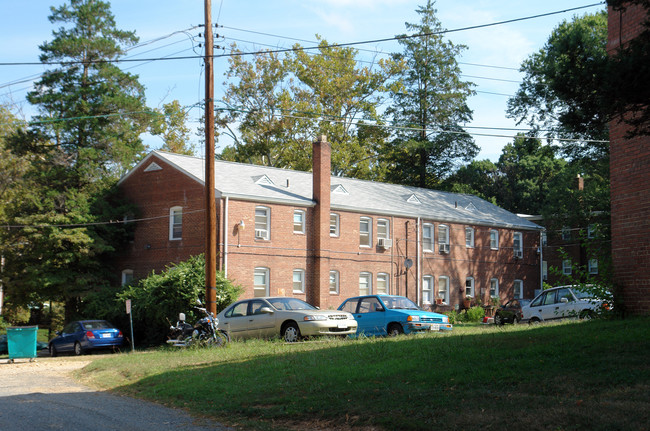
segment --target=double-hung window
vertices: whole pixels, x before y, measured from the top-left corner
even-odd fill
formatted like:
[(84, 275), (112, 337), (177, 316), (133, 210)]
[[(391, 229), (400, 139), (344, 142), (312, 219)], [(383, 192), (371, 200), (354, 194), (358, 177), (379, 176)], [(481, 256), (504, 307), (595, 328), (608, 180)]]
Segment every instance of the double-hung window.
[(448, 226), (444, 225), (438, 225), (438, 236), (439, 252), (447, 255), (450, 251), (449, 228)]
[(567, 275), (571, 275), (572, 273), (572, 263), (570, 259), (565, 259), (567, 260), (563, 260), (562, 265), (562, 270), (563, 274)]
[(262, 267), (254, 268), (254, 297), (260, 297), (269, 296), (269, 268)]
[(433, 252), (433, 238), (434, 226), (433, 224), (425, 223), (422, 227), (422, 245), (423, 251)]
[(330, 216), (330, 236), (333, 237), (338, 237), (340, 234), (340, 219), (339, 215), (335, 213), (331, 213)]
[(466, 227), (465, 230), (465, 235), (466, 247), (469, 248), (473, 248), (474, 246), (474, 228), (470, 227)]
[(490, 231), (490, 248), (493, 250), (498, 250), (499, 246), (499, 234), (497, 230), (493, 229), (491, 230)]
[(466, 278), (465, 287), (465, 296), (468, 297), (474, 297), (474, 278), (472, 277), (468, 277)]
[(293, 219), (293, 232), (295, 233), (304, 234), (305, 232), (305, 211), (303, 210), (294, 210)]
[(447, 276), (440, 276), (438, 280), (438, 298), (440, 298), (441, 299), (443, 304), (448, 304), (449, 302), (449, 277)]
[(377, 274), (377, 278), (376, 293), (379, 294), (389, 294), (389, 275), (386, 273), (379, 273)]
[(182, 240), (182, 207), (178, 206), (170, 208), (169, 227), (169, 240)]
[(329, 288), (330, 294), (338, 294), (339, 292), (339, 271), (333, 270), (329, 272)]
[(359, 236), (360, 246), (365, 247), (372, 247), (372, 219), (368, 217), (361, 217), (360, 219), (359, 232)]
[(522, 299), (523, 297), (523, 281), (521, 280), (514, 280), (513, 291), (513, 295), (514, 299)]
[(422, 289), (422, 300), (424, 304), (431, 304), (436, 301), (434, 301), (434, 280), (433, 276), (429, 275), (425, 275), (423, 278)]
[(588, 261), (588, 270), (589, 274), (598, 274), (598, 260), (599, 259), (593, 258)]
[(389, 220), (385, 219), (378, 219), (377, 222), (377, 237), (378, 241), (388, 241), (390, 238), (390, 225)]
[(359, 276), (359, 295), (367, 295), (372, 294), (372, 274), (368, 272), (362, 272)]
[(522, 233), (516, 231), (513, 235), (513, 243), (514, 257), (517, 258), (523, 258), (523, 246)]
[(258, 206), (255, 210), (255, 239), (259, 239), (268, 240), (270, 237), (270, 209), (266, 207)]
[(302, 269), (293, 269), (293, 293), (305, 293), (305, 271)]
[(499, 284), (498, 279), (494, 278), (493, 278), (491, 279), (490, 280), (490, 297), (494, 298), (498, 298), (499, 296)]

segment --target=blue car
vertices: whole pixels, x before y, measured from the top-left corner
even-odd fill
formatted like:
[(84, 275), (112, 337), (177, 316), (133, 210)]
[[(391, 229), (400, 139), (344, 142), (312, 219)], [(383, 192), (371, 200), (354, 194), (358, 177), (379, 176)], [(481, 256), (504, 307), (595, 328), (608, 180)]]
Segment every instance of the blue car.
[(403, 296), (387, 295), (366, 295), (347, 299), (337, 309), (350, 312), (358, 322), (357, 335), (362, 334), (373, 336), (407, 334), (415, 332), (440, 331), (452, 330), (453, 326), (449, 322), (448, 317), (442, 314), (422, 310), (411, 300)]
[(84, 320), (68, 323), (61, 332), (57, 332), (57, 336), (49, 341), (49, 348), (50, 354), (53, 358), (60, 353), (69, 352), (79, 355), (92, 350), (110, 349), (115, 350), (123, 345), (124, 339), (122, 332), (107, 321), (103, 320)]

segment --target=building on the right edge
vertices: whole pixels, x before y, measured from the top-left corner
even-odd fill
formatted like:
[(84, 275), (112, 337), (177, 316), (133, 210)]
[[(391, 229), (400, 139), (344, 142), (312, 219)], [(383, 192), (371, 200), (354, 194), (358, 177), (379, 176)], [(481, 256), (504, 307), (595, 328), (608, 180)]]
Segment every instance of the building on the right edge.
[[(614, 281), (626, 312), (632, 314), (650, 314), (650, 136), (636, 136), (631, 138), (626, 135), (630, 128), (623, 122), (613, 120), (610, 125), (611, 219), (612, 259)], [(610, 56), (639, 35), (644, 29), (643, 24), (647, 17), (647, 11), (640, 5), (629, 3), (625, 9), (619, 10), (610, 6), (608, 12), (608, 42), (607, 49)]]

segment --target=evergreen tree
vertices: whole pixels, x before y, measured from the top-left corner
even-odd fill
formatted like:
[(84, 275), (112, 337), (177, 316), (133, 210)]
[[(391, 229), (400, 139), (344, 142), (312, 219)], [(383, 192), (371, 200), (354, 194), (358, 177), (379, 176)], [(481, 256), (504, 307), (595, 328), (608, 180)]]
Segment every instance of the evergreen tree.
[(462, 124), (472, 119), (472, 113), (467, 104), (467, 98), (473, 94), (472, 84), (461, 80), (459, 67), (456, 58), (466, 47), (445, 40), (442, 34), (443, 29), (437, 17), (434, 2), (428, 0), (427, 4), (417, 10), (421, 18), (418, 24), (405, 23), (410, 35), (402, 35), (399, 40), (404, 52), (394, 55), (394, 61), (407, 64), (399, 78), (401, 84), (392, 92), (392, 106), (387, 110), (397, 128), (393, 141), (381, 159), (389, 165), (387, 176), (388, 181), (425, 187), (434, 187), (452, 171), (456, 163), (470, 161), (478, 152), (478, 148), (471, 137), (463, 130)]

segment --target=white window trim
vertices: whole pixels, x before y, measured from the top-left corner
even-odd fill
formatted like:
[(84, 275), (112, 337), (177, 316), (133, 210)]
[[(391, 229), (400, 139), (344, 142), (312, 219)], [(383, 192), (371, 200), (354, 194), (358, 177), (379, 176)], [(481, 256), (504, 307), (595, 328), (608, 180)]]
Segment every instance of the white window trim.
[[(489, 288), (490, 292), (490, 297), (493, 298), (499, 298), (499, 282), (497, 278), (491, 278), (490, 280), (490, 284)], [(495, 290), (494, 294), (490, 291), (492, 291), (492, 284), (493, 280), (495, 283)]]
[[(372, 247), (373, 241), (373, 222), (372, 218), (363, 216), (359, 220), (359, 247)], [(368, 240), (366, 245), (361, 242), (362, 233), (361, 228), (361, 222), (367, 222), (368, 230), (365, 234), (367, 234)]]
[[(513, 283), (513, 295), (514, 299), (522, 299), (523, 297), (523, 280), (517, 279), (515, 279)], [(520, 291), (518, 296), (517, 293), (516, 287), (518, 283), (520, 287)]]
[(593, 275), (598, 274), (598, 259), (594, 258), (588, 260), (588, 272)]
[[(368, 272), (361, 272), (359, 275), (359, 294), (362, 295), (369, 295), (373, 293), (372, 284), (373, 279), (372, 277), (372, 273)], [(367, 292), (362, 294), (361, 290), (361, 279), (364, 278), (367, 280)]]
[[(424, 223), (422, 226), (422, 250), (425, 252), (434, 252), (435, 243), (434, 242), (434, 224), (430, 223)], [(430, 238), (430, 248), (427, 244), (425, 247), (425, 238), (427, 238), (427, 242)], [(425, 231), (430, 232), (430, 237), (425, 237)]]
[[(465, 288), (465, 296), (469, 296), (473, 298), (475, 297), (475, 281), (473, 277), (466, 277)], [(471, 286), (468, 289), (467, 282), (470, 281)], [(470, 293), (468, 295), (468, 291), (469, 289)]]
[[(450, 234), (450, 229), (448, 225), (440, 224), (438, 227), (438, 247), (440, 252), (444, 251), (449, 252), (450, 238), (449, 240)], [(443, 231), (443, 235), (441, 235), (441, 230)]]
[[(294, 269), (293, 272), (292, 287), (293, 285), (293, 293), (305, 294), (305, 270), (303, 269)], [(300, 279), (299, 282), (300, 284), (297, 290), (296, 287), (296, 275), (299, 275)]]
[[(254, 225), (255, 227), (255, 239), (260, 240), (270, 240), (270, 208), (265, 206), (256, 206), (255, 209), (254, 219), (255, 221)], [(258, 226), (257, 219), (257, 210), (264, 210), (265, 214), (266, 222), (264, 227)], [(256, 234), (261, 231), (262, 235), (260, 237)]]
[[(330, 236), (333, 237), (339, 237), (340, 235), (340, 215), (336, 213), (331, 213), (330, 216)], [(336, 218), (335, 219), (335, 231), (336, 232), (332, 233), (332, 217)]]
[[(376, 292), (378, 294), (390, 294), (390, 278), (389, 274), (385, 273), (378, 273), (377, 275)], [(380, 284), (380, 278), (381, 280), (382, 278), (385, 283), (385, 291), (383, 292), (379, 292)]]
[[(465, 239), (466, 244), (466, 248), (474, 248), (474, 243), (475, 245), (474, 238), (474, 228), (470, 227), (466, 227), (465, 231), (466, 233), (466, 241)], [(469, 245), (467, 239), (467, 234), (470, 233), (470, 240)]]
[[(513, 235), (513, 248), (514, 256), (519, 258), (523, 258), (523, 234), (520, 232), (514, 232)], [(518, 247), (517, 247), (515, 238), (519, 237), (519, 243)]]
[(254, 278), (253, 283), (254, 297), (259, 297), (255, 294), (260, 290), (260, 285), (255, 285), (255, 278), (259, 272), (263, 272), (265, 281), (264, 286), (263, 284), (264, 294), (260, 296), (270, 296), (270, 269), (265, 267), (256, 267), (254, 270)]
[[(438, 284), (437, 297), (442, 299), (442, 303), (446, 305), (449, 304), (450, 298), (450, 280), (448, 276), (439, 276), (438, 279)], [(440, 281), (445, 280), (446, 289), (444, 291), (440, 290), (442, 283)], [(443, 293), (442, 295), (440, 294)]]
[[(340, 275), (339, 271), (335, 270), (331, 270), (330, 273), (330, 285), (329, 290), (330, 294), (339, 294)], [(334, 275), (334, 290), (332, 290), (332, 278)]]
[[(182, 216), (183, 214), (181, 206), (175, 206), (170, 208), (169, 217), (169, 240), (172, 241), (182, 240)], [(178, 212), (181, 218), (180, 227), (180, 232), (181, 230), (180, 236), (176, 237), (174, 234), (174, 228), (177, 224), (175, 222), (175, 217)]]
[[(124, 286), (128, 284), (132, 281), (133, 281), (133, 270), (129, 269), (126, 269), (122, 271), (121, 278), (121, 285)], [(130, 275), (130, 280), (126, 281), (129, 277)]]
[(566, 259), (562, 261), (562, 273), (565, 275), (571, 275), (572, 273), (572, 263), (570, 259)]
[[(499, 248), (499, 231), (495, 229), (491, 229), (490, 232), (490, 249), (493, 250), (498, 250)], [(496, 245), (493, 245), (492, 237), (494, 233), (495, 239), (495, 241)]]
[[(434, 277), (428, 274), (423, 276), (422, 289), (422, 298), (423, 304), (431, 304), (435, 302), (435, 294)], [(427, 285), (427, 280), (429, 283), (429, 289), (425, 289), (425, 285)], [(429, 298), (427, 301), (426, 297), (428, 293)]]
[[(300, 234), (305, 234), (306, 213), (304, 210), (296, 209), (298, 210), (294, 210), (293, 217), (293, 233)], [(296, 230), (296, 215), (298, 215), (299, 213), (301, 218), (299, 230)]]
[[(383, 238), (384, 239), (390, 239), (390, 221), (387, 219), (382, 218), (377, 220), (377, 239)], [(379, 228), (381, 224), (385, 224), (386, 225), (385, 234), (380, 233), (380, 228)]]

